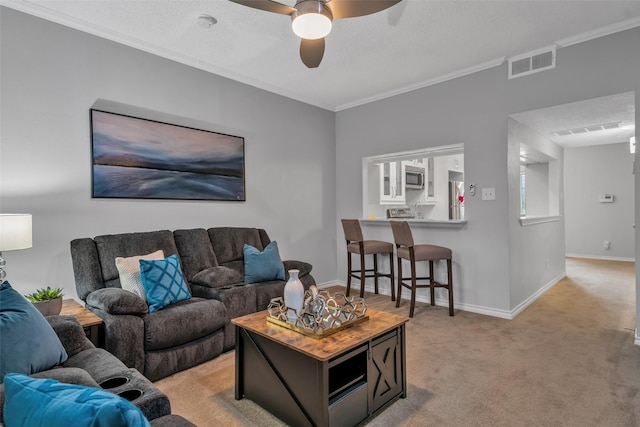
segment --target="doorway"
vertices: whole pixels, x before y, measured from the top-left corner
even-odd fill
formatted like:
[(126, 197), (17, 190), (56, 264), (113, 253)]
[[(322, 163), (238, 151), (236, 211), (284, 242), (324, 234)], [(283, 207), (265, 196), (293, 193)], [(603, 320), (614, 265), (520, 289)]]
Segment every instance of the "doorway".
[[(634, 164), (635, 154), (631, 153), (630, 138), (635, 136), (635, 91), (617, 94), (510, 115), (509, 150), (509, 180), (510, 194), (515, 200), (510, 205), (509, 215), (519, 220), (510, 219), (512, 247), (520, 251), (520, 268), (529, 260), (537, 264), (538, 270), (549, 269), (553, 261), (565, 263), (565, 256), (589, 259), (635, 262), (635, 187)], [(530, 240), (542, 239), (546, 229), (526, 230), (528, 224), (538, 224), (536, 217), (560, 222), (553, 231), (562, 233), (563, 239), (552, 237), (557, 245), (563, 243), (563, 250), (551, 255), (532, 254), (528, 247)], [(537, 290), (543, 292), (554, 284), (554, 278), (545, 276), (543, 271), (537, 275)], [(512, 284), (512, 294), (518, 295), (518, 280), (514, 273)], [(529, 282), (527, 291), (533, 290), (535, 286)], [(537, 210), (532, 207), (537, 204), (545, 209)], [(554, 184), (558, 189), (556, 195), (553, 190)], [(535, 213), (529, 218), (530, 211)]]

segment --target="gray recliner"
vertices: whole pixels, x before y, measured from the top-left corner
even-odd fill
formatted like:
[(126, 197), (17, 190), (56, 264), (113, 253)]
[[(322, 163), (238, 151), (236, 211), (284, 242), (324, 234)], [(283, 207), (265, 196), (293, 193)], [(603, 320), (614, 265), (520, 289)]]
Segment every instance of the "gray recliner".
[(121, 288), (115, 257), (129, 257), (153, 252), (162, 249), (166, 257), (178, 253), (171, 231), (158, 231), (153, 232), (98, 236), (94, 239), (86, 238), (71, 241), (71, 251), (78, 296), (86, 302), (86, 307), (98, 315), (104, 321), (105, 335), (105, 348), (128, 366), (136, 369), (153, 381), (212, 359), (222, 353), (225, 333), (233, 333), (224, 330), (228, 323), (227, 311), (221, 301), (196, 297), (176, 303), (150, 314), (146, 302), (135, 294)]
[[(261, 251), (271, 242), (265, 230), (256, 228), (220, 227), (219, 228), (131, 233), (76, 239), (71, 242), (71, 252), (77, 292), (79, 297), (86, 302), (86, 307), (103, 319), (105, 331), (105, 347), (128, 366), (140, 370), (148, 378), (154, 381), (214, 358), (222, 352), (234, 348), (236, 335), (230, 319), (265, 309), (272, 298), (282, 297), (286, 280), (273, 280), (249, 284), (244, 283), (243, 245), (247, 243)], [(191, 299), (173, 304), (153, 313), (149, 313), (146, 303), (137, 295), (122, 289), (115, 263), (115, 257), (128, 257), (151, 253), (161, 249), (165, 256), (178, 255), (183, 273), (192, 294)], [(285, 273), (290, 269), (298, 269), (301, 282), (307, 288), (316, 283), (310, 273), (313, 266), (305, 262), (284, 260)]]
[[(35, 378), (50, 378), (64, 383), (84, 385), (90, 387), (103, 388), (128, 399), (141, 410), (153, 427), (166, 426), (179, 427), (195, 426), (178, 415), (171, 415), (171, 407), (168, 397), (157, 388), (137, 370), (129, 368), (114, 356), (103, 349), (96, 348), (85, 335), (83, 329), (73, 316), (48, 316), (46, 318), (58, 336), (68, 356), (67, 360), (60, 366), (30, 375)], [(0, 426), (4, 421), (3, 412), (5, 395), (4, 386), (0, 383)]]

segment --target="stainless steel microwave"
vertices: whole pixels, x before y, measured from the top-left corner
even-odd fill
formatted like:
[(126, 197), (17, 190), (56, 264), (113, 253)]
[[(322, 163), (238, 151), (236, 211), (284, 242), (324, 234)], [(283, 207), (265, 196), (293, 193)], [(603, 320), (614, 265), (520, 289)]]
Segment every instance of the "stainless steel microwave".
[(405, 168), (405, 188), (408, 190), (421, 190), (425, 188), (425, 169), (420, 167), (407, 165)]

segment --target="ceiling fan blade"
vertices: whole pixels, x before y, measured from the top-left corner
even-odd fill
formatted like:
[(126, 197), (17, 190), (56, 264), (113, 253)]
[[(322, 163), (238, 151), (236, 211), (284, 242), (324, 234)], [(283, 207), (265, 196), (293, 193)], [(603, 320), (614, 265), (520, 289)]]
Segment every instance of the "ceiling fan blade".
[(388, 23), (392, 26), (396, 26), (400, 20), (408, 3), (409, 2), (403, 1), (405, 2), (402, 2), (396, 7), (390, 10), (387, 16), (388, 20)]
[(400, 2), (402, 0), (331, 0), (324, 4), (331, 12), (334, 19), (355, 17), (362, 16), (378, 12), (386, 9)]
[(287, 5), (277, 2), (269, 0), (229, 0), (232, 2), (243, 5), (253, 8), (265, 11), (286, 15), (290, 15), (298, 10)]
[(301, 39), (300, 52), (300, 56), (303, 63), (309, 68), (317, 68), (322, 60), (324, 54), (325, 46), (325, 40), (324, 38), (309, 40), (311, 39)]

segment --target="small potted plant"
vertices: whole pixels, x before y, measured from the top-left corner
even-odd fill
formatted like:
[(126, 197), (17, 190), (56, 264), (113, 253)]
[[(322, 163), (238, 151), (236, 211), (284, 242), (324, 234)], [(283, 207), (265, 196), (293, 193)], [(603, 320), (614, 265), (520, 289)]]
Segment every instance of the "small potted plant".
[(57, 315), (61, 312), (62, 304), (63, 288), (51, 288), (48, 285), (46, 289), (40, 289), (32, 293), (24, 296), (32, 302), (37, 309), (45, 316), (52, 315)]

